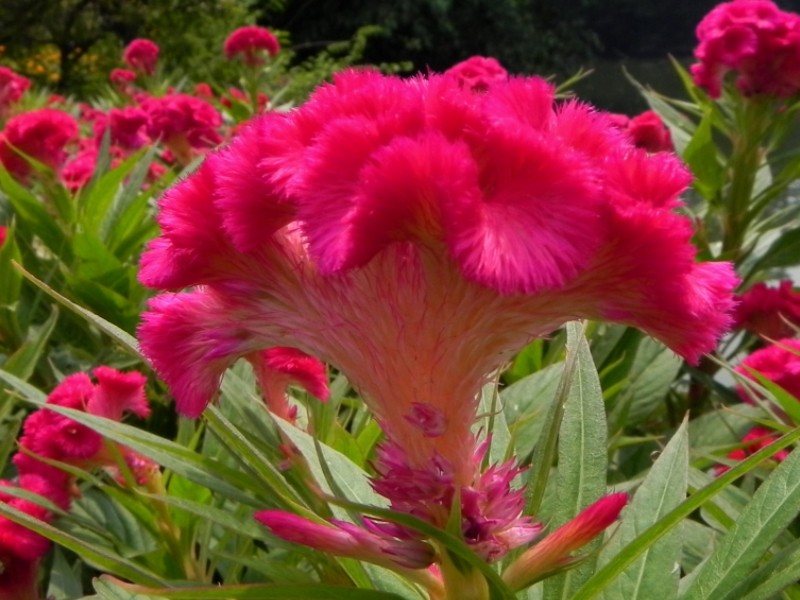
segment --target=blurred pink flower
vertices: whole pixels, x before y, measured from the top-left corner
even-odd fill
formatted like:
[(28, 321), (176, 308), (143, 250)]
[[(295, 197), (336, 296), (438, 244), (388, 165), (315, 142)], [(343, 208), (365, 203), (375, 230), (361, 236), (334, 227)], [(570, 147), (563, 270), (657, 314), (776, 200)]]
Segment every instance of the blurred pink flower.
[(123, 108), (111, 108), (107, 114), (95, 119), (93, 123), (93, 130), (96, 142), (99, 147), (107, 127), (110, 129), (111, 144), (118, 146), (126, 150), (136, 150), (149, 143), (149, 138), (145, 135), (144, 130), (148, 123), (148, 115), (140, 107), (127, 107)]
[(493, 83), (506, 81), (509, 77), (508, 73), (496, 59), (489, 57), (477, 56), (473, 56), (453, 66), (444, 73), (444, 75), (454, 77), (458, 81), (459, 85), (476, 92), (485, 92)]
[(245, 26), (235, 30), (229, 35), (224, 44), (224, 52), (226, 57), (231, 60), (239, 55), (247, 65), (254, 66), (264, 63), (263, 53), (265, 52), (271, 56), (275, 56), (280, 51), (280, 45), (275, 35), (267, 29), (256, 26)]
[[(728, 453), (727, 458), (734, 461), (740, 461), (744, 460), (756, 452), (770, 445), (780, 437), (780, 433), (767, 427), (757, 426), (750, 430), (742, 439), (743, 447)], [(774, 454), (771, 459), (780, 463), (788, 457), (790, 449), (783, 449)], [(715, 467), (713, 471), (716, 476), (721, 475), (729, 470), (731, 466), (719, 464)]]
[(30, 165), (20, 152), (42, 163), (58, 173), (68, 156), (65, 150), (66, 145), (78, 138), (78, 126), (76, 121), (69, 113), (49, 108), (43, 108), (25, 113), (9, 119), (4, 130), (0, 136), (0, 161), (10, 173), (20, 180), (25, 180), (31, 171)]
[(195, 154), (192, 150), (213, 147), (223, 141), (219, 131), (222, 121), (221, 115), (211, 104), (193, 96), (182, 94), (170, 94), (165, 96), (147, 98), (142, 102), (141, 107), (147, 115), (146, 132), (152, 140), (160, 140), (167, 145), (178, 160), (184, 165), (189, 163)]
[(762, 94), (780, 97), (794, 96), (800, 89), (800, 18), (797, 14), (782, 11), (771, 0), (736, 0), (719, 4), (706, 15), (697, 27), (697, 36), (700, 42), (695, 51), (695, 57), (699, 62), (691, 66), (691, 73), (696, 85), (705, 89), (712, 98), (720, 97), (723, 79), (730, 70), (736, 73), (736, 84), (740, 91), (746, 95)]
[(153, 75), (160, 51), (159, 46), (151, 40), (140, 38), (130, 42), (123, 52), (123, 61), (134, 71), (139, 74)]
[(689, 221), (675, 212), (690, 175), (674, 155), (640, 152), (602, 114), (573, 100), (557, 106), (552, 85), (538, 78), (512, 78), (477, 95), (450, 76), (405, 79), (351, 70), (315, 91), (308, 103), (288, 113), (269, 113), (256, 119), (224, 148), (208, 156), (200, 169), (163, 195), (158, 218), (163, 235), (152, 242), (142, 258), (140, 281), (151, 287), (184, 292), (162, 294), (151, 301), (139, 332), (142, 349), (171, 388), (180, 413), (197, 417), (216, 393), (222, 373), (237, 359), (278, 345), (296, 348), (338, 367), (359, 390), (386, 434), (375, 485), (399, 506), (417, 507), (434, 525), (445, 526), (450, 511), (445, 499), (460, 492), (465, 513), (464, 537), (485, 556), (494, 558), (534, 535), (534, 524), (520, 514), (524, 501), (511, 488), (513, 464), (481, 473), (482, 448), (472, 431), (481, 386), (525, 344), (576, 318), (604, 319), (643, 328), (693, 362), (712, 348), (729, 323), (735, 277), (728, 263), (696, 263)]
[(31, 84), (30, 80), (7, 67), (0, 66), (0, 119), (6, 116), (11, 106), (19, 101), (22, 96), (29, 88)]
[(627, 131), (636, 147), (641, 148), (651, 153), (665, 151), (674, 151), (671, 135), (669, 130), (663, 122), (658, 114), (653, 111), (646, 111), (630, 119), (627, 125)]
[[(748, 356), (735, 368), (736, 372), (752, 380), (757, 382), (757, 378), (751, 371), (756, 371), (800, 400), (800, 339), (781, 339), (770, 345), (755, 351)], [(752, 403), (752, 398), (749, 392), (739, 385), (737, 389), (740, 396), (744, 401)]]
[(7, 237), (7, 228), (6, 226), (0, 225), (0, 249), (4, 245)]
[(734, 329), (744, 330), (754, 334), (775, 340), (793, 336), (795, 332), (794, 326), (800, 329), (800, 291), (794, 290), (792, 280), (782, 280), (777, 288), (768, 287), (766, 283), (762, 282), (756, 284), (740, 295), (739, 302), (734, 313)]

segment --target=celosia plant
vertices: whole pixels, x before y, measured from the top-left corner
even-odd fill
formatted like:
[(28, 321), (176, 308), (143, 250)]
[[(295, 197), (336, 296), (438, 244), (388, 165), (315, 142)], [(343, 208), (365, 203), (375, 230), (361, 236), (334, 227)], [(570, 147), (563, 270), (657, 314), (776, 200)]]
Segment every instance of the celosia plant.
[(45, 108), (25, 113), (9, 119), (0, 137), (0, 163), (19, 180), (26, 180), (32, 168), (26, 157), (32, 158), (57, 172), (62, 167), (68, 156), (65, 147), (71, 142), (76, 140), (78, 135), (77, 121), (69, 114), (56, 109)]
[(264, 64), (265, 56), (274, 56), (280, 51), (280, 45), (275, 35), (267, 29), (257, 26), (244, 26), (233, 31), (225, 41), (223, 49), (226, 57), (230, 59), (241, 58), (248, 66), (255, 66)]
[[(290, 114), (266, 114), (240, 133), (227, 148), (210, 155), (195, 174), (168, 192), (159, 204), (162, 234), (143, 255), (140, 278), (147, 285), (161, 289), (195, 288), (154, 298), (139, 331), (142, 349), (170, 386), (182, 414), (197, 417), (215, 395), (221, 374), (239, 357), (259, 361), (260, 352), (276, 346), (295, 347), (340, 369), (361, 393), (385, 433), (376, 462), (375, 489), (390, 500), (392, 508), (446, 529), (453, 510), (461, 511), (460, 537), (488, 562), (534, 539), (542, 527), (522, 512), (524, 495), (511, 484), (518, 471), (514, 461), (483, 468), (485, 446), (472, 431), (480, 389), (493, 372), (528, 342), (575, 318), (605, 319), (640, 327), (695, 362), (730, 323), (731, 291), (737, 281), (727, 263), (695, 263), (689, 221), (674, 212), (689, 176), (671, 154), (649, 155), (635, 148), (605, 115), (574, 101), (556, 105), (552, 86), (539, 78), (513, 78), (476, 93), (449, 75), (403, 80), (370, 72), (346, 72)], [(316, 525), (289, 514), (267, 511), (257, 517), (276, 533), (301, 542), (295, 528), (305, 531), (305, 544), (382, 564), (421, 569), (436, 561), (452, 598), (468, 584), (424, 538), (405, 528), (365, 519), (359, 524)], [(528, 574), (546, 567), (530, 558), (521, 569)], [(528, 575), (514, 574), (514, 583), (527, 581)], [(566, 559), (546, 553), (546, 561)]]
[(137, 74), (150, 76), (154, 74), (160, 50), (159, 46), (151, 40), (142, 38), (138, 38), (130, 42), (123, 52), (123, 61)]

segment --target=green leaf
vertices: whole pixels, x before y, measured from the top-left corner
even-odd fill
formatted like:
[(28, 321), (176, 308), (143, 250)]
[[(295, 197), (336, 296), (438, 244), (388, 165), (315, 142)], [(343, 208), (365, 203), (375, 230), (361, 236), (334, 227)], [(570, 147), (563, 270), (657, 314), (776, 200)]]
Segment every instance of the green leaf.
[(150, 589), (114, 581), (107, 576), (94, 581), (94, 586), (100, 597), (106, 600), (240, 600), (404, 600), (403, 597), (391, 593), (340, 586), (317, 584), (301, 585), (297, 584), (287, 585), (263, 584)]
[(29, 333), (29, 337), (3, 364), (3, 369), (25, 380), (29, 379), (47, 349), (49, 340), (57, 322), (59, 311), (54, 307), (46, 322), (39, 327), (33, 328)]
[(770, 269), (777, 268), (791, 267), (797, 265), (798, 259), (800, 255), (800, 228), (786, 232), (775, 240), (775, 241), (759, 260), (755, 264), (752, 268), (752, 272), (756, 273)]
[[(576, 365), (564, 411), (563, 419), (559, 435), (557, 476), (556, 474), (557, 511), (553, 516), (553, 527), (559, 527), (606, 494), (607, 450), (607, 430), (602, 390), (590, 350), (582, 329), (576, 324), (567, 324), (568, 346), (576, 348)], [(573, 593), (591, 574), (597, 557), (589, 559), (581, 566), (546, 580), (544, 588), (546, 600), (571, 598)], [(599, 538), (586, 549), (598, 546), (603, 541)]]
[(724, 600), (770, 600), (778, 595), (782, 590), (800, 581), (800, 538), (791, 544), (775, 554), (773, 558), (762, 565), (741, 582), (726, 596)]
[(155, 574), (140, 565), (121, 556), (107, 549), (64, 532), (41, 520), (17, 509), (6, 503), (0, 503), (0, 515), (29, 529), (78, 554), (85, 560), (89, 561), (98, 568), (133, 581), (148, 585), (166, 585), (165, 581)]
[[(688, 420), (684, 421), (652, 467), (623, 514), (620, 526), (600, 555), (599, 565), (605, 564), (626, 545), (683, 501), (686, 497), (688, 478)], [(649, 600), (655, 598), (666, 600), (677, 597), (679, 574), (675, 567), (679, 560), (682, 543), (680, 528), (676, 528), (646, 551), (613, 582), (604, 591), (604, 599), (615, 600), (619, 598)]]
[(0, 165), (0, 188), (7, 196), (20, 222), (25, 224), (25, 229), (35, 233), (50, 250), (57, 255), (62, 257), (66, 262), (70, 262), (69, 258), (63, 255), (68, 251), (67, 238), (59, 225), (49, 214), (42, 201), (14, 180), (5, 168)]
[(686, 161), (695, 177), (694, 187), (709, 201), (714, 199), (725, 181), (725, 172), (718, 158), (717, 149), (712, 137), (712, 115), (711, 111), (706, 111), (703, 116), (692, 138), (684, 150), (682, 157)]
[(774, 541), (794, 519), (800, 511), (800, 451), (793, 451), (758, 489), (734, 526), (723, 538), (715, 551), (703, 565), (699, 567), (693, 582), (682, 596), (682, 600), (719, 599), (730, 593), (748, 574), (770, 547)]
[(79, 315), (83, 317), (108, 335), (123, 347), (136, 356), (143, 359), (139, 353), (138, 344), (135, 338), (128, 333), (112, 323), (104, 319), (71, 301), (54, 290), (46, 284), (27, 271), (20, 265), (14, 263), (23, 276), (35, 286), (60, 303)]
[(527, 456), (532, 452), (538, 441), (545, 422), (545, 416), (553, 403), (564, 371), (564, 363), (557, 363), (544, 368), (515, 382), (500, 392), (501, 404), (505, 413), (505, 419), (508, 424), (516, 454), (520, 458)]
[(707, 486), (696, 492), (627, 545), (607, 564), (597, 570), (575, 594), (572, 600), (587, 600), (600, 594), (607, 585), (639, 557), (648, 548), (680, 524), (683, 520), (740, 477), (761, 465), (763, 461), (776, 453), (800, 440), (800, 427), (786, 434), (767, 447), (761, 449), (720, 476)]

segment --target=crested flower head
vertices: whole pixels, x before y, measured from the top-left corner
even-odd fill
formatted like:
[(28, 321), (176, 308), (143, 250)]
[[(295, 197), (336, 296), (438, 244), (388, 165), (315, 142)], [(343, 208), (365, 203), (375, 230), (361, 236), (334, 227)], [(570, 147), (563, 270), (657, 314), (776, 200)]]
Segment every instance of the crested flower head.
[(224, 53), (229, 60), (240, 56), (246, 64), (252, 66), (261, 65), (264, 61), (264, 54), (274, 56), (280, 51), (280, 45), (275, 35), (267, 29), (257, 26), (245, 26), (235, 30), (229, 35), (224, 44)]
[(493, 83), (506, 81), (509, 77), (508, 73), (497, 60), (491, 57), (473, 56), (453, 66), (444, 73), (444, 75), (454, 77), (459, 83), (459, 85), (476, 92), (486, 91)]
[(734, 329), (741, 329), (774, 340), (787, 337), (791, 337), (800, 326), (800, 291), (795, 291), (792, 280), (782, 280), (777, 287), (770, 287), (765, 283), (761, 282), (754, 285), (740, 296), (740, 301), (736, 308), (734, 315)]
[(66, 145), (78, 138), (78, 126), (76, 120), (69, 113), (49, 108), (44, 108), (24, 113), (10, 119), (0, 137), (0, 160), (8, 171), (19, 179), (25, 179), (31, 170), (31, 166), (24, 156), (32, 158), (57, 172), (63, 166), (67, 158)]
[(188, 164), (192, 157), (193, 149), (205, 149), (221, 143), (222, 139), (218, 131), (222, 123), (222, 117), (212, 105), (202, 99), (186, 94), (169, 94), (162, 97), (154, 97), (144, 100), (141, 106), (147, 116), (146, 132), (151, 139), (163, 141), (183, 164)]
[(707, 90), (711, 97), (720, 97), (723, 79), (728, 72), (736, 73), (736, 85), (744, 95), (766, 95), (784, 97), (795, 95), (800, 89), (800, 15), (782, 11), (770, 0), (735, 0), (719, 4), (706, 15), (697, 27), (696, 33), (700, 43), (695, 50), (695, 57), (699, 62), (690, 67), (695, 84)]
[(649, 152), (674, 151), (671, 135), (669, 130), (658, 114), (650, 110), (642, 113), (630, 119), (626, 124), (627, 132), (636, 147), (641, 148)]
[(123, 52), (123, 61), (134, 71), (140, 74), (151, 75), (155, 72), (155, 68), (158, 58), (160, 49), (156, 43), (149, 39), (139, 38), (130, 42)]
[(158, 219), (163, 231), (142, 257), (140, 280), (148, 286), (171, 291), (152, 299), (139, 331), (142, 349), (170, 386), (181, 413), (197, 417), (216, 393), (222, 373), (236, 360), (279, 345), (295, 348), (337, 367), (359, 390), (387, 435), (379, 482), (399, 474), (396, 447), (411, 481), (381, 488), (393, 501), (424, 505), (422, 512), (439, 525), (443, 518), (428, 501), (428, 484), (445, 500), (448, 493), (474, 490), (476, 511), (463, 534), (492, 553), (507, 540), (528, 538), (527, 522), (515, 522), (524, 502), (488, 499), (511, 493), (509, 468), (501, 467), (486, 480), (480, 472), (480, 446), (472, 430), (481, 385), (525, 344), (575, 318), (603, 319), (639, 327), (693, 361), (711, 349), (728, 324), (735, 278), (729, 263), (696, 264), (689, 221), (675, 212), (690, 175), (673, 154), (648, 154), (634, 147), (605, 115), (575, 101), (557, 104), (552, 85), (538, 78), (511, 78), (476, 94), (448, 75), (403, 79), (368, 71), (349, 71), (317, 90), (306, 104), (288, 113), (269, 113), (257, 118), (226, 147), (209, 156), (198, 171), (164, 194)]

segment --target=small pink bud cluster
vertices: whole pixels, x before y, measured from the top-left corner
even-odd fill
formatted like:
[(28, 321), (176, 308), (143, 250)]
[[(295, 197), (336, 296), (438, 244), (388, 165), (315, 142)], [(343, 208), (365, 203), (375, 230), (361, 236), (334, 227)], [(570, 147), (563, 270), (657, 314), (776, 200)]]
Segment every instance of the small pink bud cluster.
[[(0, 481), (0, 502), (40, 520), (50, 522), (55, 514), (35, 502), (7, 493), (12, 490), (21, 490), (41, 496), (63, 510), (67, 510), (76, 491), (71, 475), (44, 460), (62, 463), (86, 469), (106, 468), (116, 473), (118, 464), (107, 449), (105, 440), (95, 431), (47, 408), (43, 408), (27, 416), (19, 442), (20, 450), (12, 459), (18, 473), (16, 481)], [(95, 384), (86, 373), (76, 373), (65, 378), (48, 396), (47, 404), (71, 408), (118, 421), (129, 412), (141, 417), (149, 416), (150, 409), (144, 391), (145, 377), (139, 372), (122, 373), (105, 365), (94, 369)], [(49, 550), (49, 541), (40, 535), (4, 517), (0, 517), (0, 562), (4, 566), (0, 576), (0, 598), (36, 599), (35, 588), (36, 563)], [(134, 476), (141, 484), (149, 478), (156, 466), (131, 450), (120, 447), (120, 452)]]
[(734, 312), (734, 329), (742, 330), (774, 340), (793, 336), (800, 325), (800, 291), (795, 290), (791, 280), (782, 280), (777, 288), (770, 287), (765, 283), (761, 282), (754, 285), (748, 290), (739, 296), (739, 303)]
[(12, 106), (17, 103), (30, 86), (30, 80), (7, 67), (0, 67), (0, 119), (4, 118), (8, 113)]
[[(753, 381), (757, 382), (754, 371), (776, 384), (800, 400), (800, 339), (781, 339), (775, 343), (754, 352), (744, 359), (735, 371)], [(752, 396), (740, 385), (738, 391), (743, 400), (747, 402), (752, 402)]]
[(700, 43), (695, 50), (695, 56), (699, 62), (690, 67), (695, 84), (707, 91), (715, 99), (721, 95), (723, 77), (730, 71), (736, 72), (736, 86), (745, 95), (766, 95), (780, 97), (794, 96), (800, 89), (800, 15), (782, 11), (770, 0), (736, 0), (717, 5), (698, 25), (696, 33)]
[[(764, 448), (769, 446), (777, 440), (780, 434), (774, 430), (765, 427), (757, 426), (750, 430), (742, 439), (742, 447), (730, 452), (726, 457), (732, 461), (740, 461), (744, 460), (756, 452)], [(780, 463), (787, 458), (790, 451), (787, 449), (783, 449), (772, 455), (772, 459)], [(728, 471), (730, 467), (726, 465), (717, 465), (714, 469), (714, 474), (718, 476)]]
[(264, 63), (264, 53), (274, 57), (280, 50), (280, 45), (275, 35), (267, 29), (256, 26), (245, 26), (235, 30), (228, 36), (223, 47), (225, 55), (229, 60), (240, 56), (244, 63), (250, 66), (257, 66)]
[(674, 152), (674, 147), (670, 132), (658, 114), (650, 110), (631, 118), (621, 114), (612, 114), (614, 125), (626, 132), (633, 145), (649, 153), (664, 152)]
[(123, 60), (136, 74), (147, 75), (153, 75), (158, 58), (160, 49), (156, 43), (149, 39), (139, 38), (132, 41), (125, 49), (123, 55)]
[(505, 68), (495, 59), (491, 57), (474, 56), (453, 66), (444, 73), (444, 75), (455, 78), (461, 87), (476, 92), (486, 92), (492, 84), (508, 80), (509, 75)]

